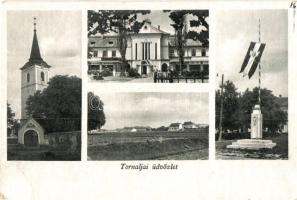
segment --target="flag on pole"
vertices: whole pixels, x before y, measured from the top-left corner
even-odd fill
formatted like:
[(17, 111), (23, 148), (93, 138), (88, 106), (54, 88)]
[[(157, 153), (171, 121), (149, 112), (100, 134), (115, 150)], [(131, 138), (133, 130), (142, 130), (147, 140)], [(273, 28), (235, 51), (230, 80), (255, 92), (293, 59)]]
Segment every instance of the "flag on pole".
[(256, 70), (260, 62), (260, 60), (266, 44), (265, 43), (261, 43), (251, 42), (249, 48), (245, 57), (239, 73), (243, 73), (243, 76), (249, 75), (248, 76), (250, 79)]

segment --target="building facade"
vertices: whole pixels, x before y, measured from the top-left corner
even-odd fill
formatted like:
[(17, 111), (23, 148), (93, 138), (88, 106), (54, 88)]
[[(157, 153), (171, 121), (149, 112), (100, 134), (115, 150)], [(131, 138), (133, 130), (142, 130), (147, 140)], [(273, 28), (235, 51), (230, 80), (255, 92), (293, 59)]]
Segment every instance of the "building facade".
[[(176, 71), (180, 71), (179, 66), (178, 51), (176, 45), (176, 40), (174, 36), (161, 30), (160, 26), (156, 27), (150, 23), (152, 22), (146, 21), (138, 33), (133, 34), (129, 34), (126, 52), (126, 59), (129, 63), (129, 67), (135, 69), (141, 76), (151, 76), (155, 71), (166, 72), (169, 70)], [(97, 71), (106, 73), (106, 75), (115, 76), (119, 76), (121, 72), (120, 66), (121, 64), (121, 56), (118, 48), (117, 39), (117, 35), (113, 36), (90, 36), (88, 43), (89, 58), (88, 59), (88, 68), (89, 72), (93, 72)], [(208, 52), (208, 48), (204, 48), (200, 42), (189, 39), (186, 41), (184, 57), (185, 67), (181, 70), (188, 71), (197, 71), (207, 73), (209, 69)]]

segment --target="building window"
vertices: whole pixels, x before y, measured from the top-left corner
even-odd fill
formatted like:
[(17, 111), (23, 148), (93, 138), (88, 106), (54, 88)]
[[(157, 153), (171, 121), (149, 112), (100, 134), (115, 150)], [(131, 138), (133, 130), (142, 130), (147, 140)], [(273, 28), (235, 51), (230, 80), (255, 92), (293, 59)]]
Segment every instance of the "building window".
[(98, 57), (98, 51), (94, 51), (93, 53), (93, 57)]
[(169, 55), (172, 59), (174, 56), (174, 49), (170, 48), (169, 51)]
[(196, 56), (196, 50), (194, 49), (193, 48), (191, 52), (193, 53), (191, 53), (193, 57)]
[(113, 41), (109, 41), (108, 43), (109, 45), (113, 45), (114, 44)]
[(41, 81), (45, 81), (45, 79), (44, 72), (41, 72)]
[(157, 60), (157, 53), (158, 55), (157, 48), (157, 43), (155, 43), (155, 60)]
[(148, 43), (148, 58), (150, 61), (150, 43)]
[(204, 49), (202, 49), (201, 54), (201, 56), (205, 57), (206, 55), (206, 50)]
[(102, 57), (106, 58), (107, 56), (107, 52), (108, 51), (104, 50), (102, 56)]
[(145, 60), (147, 60), (147, 52), (148, 54), (147, 49), (147, 43), (143, 43), (145, 44)]
[(137, 60), (137, 43), (135, 43), (135, 60)]
[(112, 52), (112, 57), (116, 57), (116, 51), (114, 49)]
[(90, 46), (95, 46), (95, 42), (90, 42)]
[(27, 82), (30, 82), (30, 75), (31, 74), (27, 73)]
[(144, 60), (144, 43), (142, 43), (142, 60)]

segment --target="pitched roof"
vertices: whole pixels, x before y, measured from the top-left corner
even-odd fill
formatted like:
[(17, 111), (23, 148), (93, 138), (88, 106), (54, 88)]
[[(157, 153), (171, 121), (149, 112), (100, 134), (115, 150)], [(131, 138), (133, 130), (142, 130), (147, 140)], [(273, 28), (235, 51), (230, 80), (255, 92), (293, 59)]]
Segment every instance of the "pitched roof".
[(184, 121), (184, 125), (195, 125), (193, 122), (189, 121), (185, 122)]
[(92, 36), (94, 37), (89, 37), (88, 44), (89, 42), (88, 46), (91, 47), (117, 47), (118, 45), (117, 40), (117, 36)]
[[(202, 46), (202, 43), (201, 42), (197, 40), (198, 41), (191, 39), (187, 39), (186, 42), (185, 46)], [(173, 35), (172, 34), (169, 38), (169, 44), (172, 46), (176, 46), (175, 36)]]
[(171, 123), (169, 127), (180, 127), (178, 126), (182, 123)]
[[(160, 26), (158, 26), (158, 28), (152, 25), (150, 20), (147, 20), (143, 25), (139, 31), (140, 34), (145, 33), (151, 33), (168, 34), (168, 35), (170, 34), (160, 29)], [(145, 28), (149, 26), (151, 28)], [(137, 32), (136, 34), (138, 34)]]
[(34, 28), (34, 32), (32, 45), (31, 52), (29, 60), (21, 69), (22, 70), (33, 65), (41, 65), (39, 66), (50, 68), (51, 66), (46, 63), (41, 57), (38, 41), (36, 31)]

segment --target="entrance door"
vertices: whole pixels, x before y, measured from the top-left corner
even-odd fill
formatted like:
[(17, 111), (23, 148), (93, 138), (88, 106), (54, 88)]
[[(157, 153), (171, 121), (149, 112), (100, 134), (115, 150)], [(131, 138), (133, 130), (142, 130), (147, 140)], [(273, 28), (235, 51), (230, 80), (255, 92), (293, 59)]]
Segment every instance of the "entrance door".
[(167, 65), (168, 64), (164, 63), (162, 65), (162, 72), (167, 72)]
[(34, 147), (38, 146), (38, 133), (37, 135), (36, 131), (30, 130), (26, 132), (25, 131), (24, 138), (24, 145), (30, 147)]
[(142, 67), (141, 70), (142, 68), (141, 73), (146, 75), (147, 73), (147, 66), (145, 65), (140, 66)]

